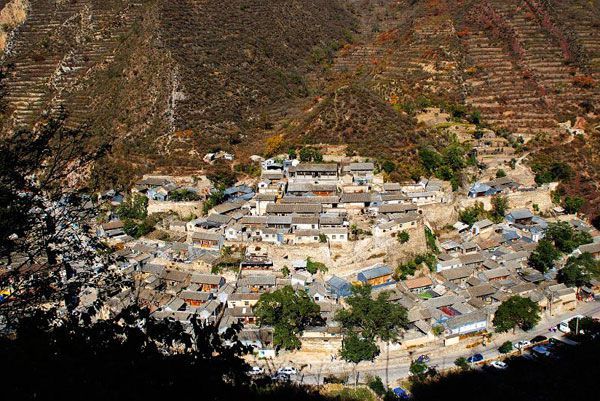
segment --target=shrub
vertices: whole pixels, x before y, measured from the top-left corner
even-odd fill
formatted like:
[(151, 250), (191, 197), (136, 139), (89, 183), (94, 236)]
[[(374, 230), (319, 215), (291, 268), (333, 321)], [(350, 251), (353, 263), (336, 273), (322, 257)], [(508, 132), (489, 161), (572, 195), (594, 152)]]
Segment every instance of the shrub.
[(310, 257), (308, 258), (307, 259), (307, 271), (312, 274), (316, 274), (318, 271), (325, 272), (328, 270), (324, 263), (313, 261)]
[(505, 354), (510, 352), (513, 350), (513, 346), (512, 342), (508, 341), (506, 341), (500, 346), (498, 350), (502, 353)]
[(397, 238), (400, 243), (403, 244), (409, 241), (410, 237), (409, 233), (405, 231), (401, 231), (400, 233), (399, 231)]
[(458, 357), (454, 362), (454, 364), (462, 370), (469, 370), (470, 368), (469, 364), (466, 358), (464, 357)]
[(372, 390), (379, 396), (383, 396), (386, 392), (385, 386), (384, 385), (380, 377), (378, 375), (368, 379), (368, 387)]

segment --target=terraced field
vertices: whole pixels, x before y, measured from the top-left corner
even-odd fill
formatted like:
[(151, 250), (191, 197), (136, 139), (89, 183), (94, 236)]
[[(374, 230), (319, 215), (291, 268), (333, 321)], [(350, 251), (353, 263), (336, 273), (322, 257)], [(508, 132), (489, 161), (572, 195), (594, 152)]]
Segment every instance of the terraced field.
[(158, 168), (202, 168), (202, 153), (219, 148), (231, 150), (243, 156), (263, 151), (265, 137), (285, 132), (291, 142), (347, 144), (354, 151), (376, 157), (399, 158), (411, 155), (420, 141), (429, 140), (413, 118), (416, 109), (426, 104), (461, 106), (479, 110), (485, 123), (531, 138), (540, 133), (559, 134), (558, 123), (579, 118), (591, 132), (598, 123), (597, 106), (600, 102), (600, 1), (581, 0), (241, 0), (233, 2), (210, 0), (30, 0), (28, 18), (14, 30), (2, 59), (6, 110), (2, 120), (5, 134), (18, 127), (30, 127), (62, 108), (67, 111), (70, 125), (87, 124), (100, 141), (114, 140), (112, 164), (127, 172)]
[(7, 98), (12, 125), (16, 127), (31, 126), (45, 114), (54, 110), (62, 105), (70, 111), (73, 123), (79, 123), (83, 121), (89, 108), (89, 98), (84, 94), (74, 95), (78, 90), (97, 69), (104, 69), (113, 62), (115, 51), (139, 14), (136, 10), (140, 7), (128, 1), (110, 0), (100, 2), (88, 0), (61, 2), (50, 0), (37, 0), (31, 2), (28, 18), (16, 31), (4, 58), (4, 64), (9, 69), (6, 80)]

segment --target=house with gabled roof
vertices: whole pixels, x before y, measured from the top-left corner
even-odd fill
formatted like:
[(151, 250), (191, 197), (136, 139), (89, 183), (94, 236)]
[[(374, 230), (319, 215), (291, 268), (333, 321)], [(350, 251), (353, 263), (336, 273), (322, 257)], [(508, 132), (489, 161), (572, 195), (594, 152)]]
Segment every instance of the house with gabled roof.
[(418, 294), (422, 293), (432, 288), (434, 284), (431, 278), (426, 276), (422, 276), (416, 278), (404, 280), (400, 283), (403, 286), (409, 291), (413, 293)]
[(449, 319), (444, 323), (450, 335), (465, 335), (486, 330), (488, 323), (488, 317), (486, 311), (475, 311), (470, 313), (458, 315)]
[(474, 223), (471, 228), (471, 231), (472, 235), (479, 235), (486, 232), (491, 232), (489, 231), (493, 230), (494, 224), (491, 220), (487, 219), (483, 219)]
[(373, 162), (368, 162), (358, 163), (354, 162), (347, 165), (343, 167), (343, 172), (352, 176), (353, 182), (361, 184), (363, 183), (372, 182), (373, 180), (375, 166)]
[(329, 243), (343, 243), (348, 241), (348, 229), (345, 227), (322, 227), (320, 230), (321, 234), (325, 235)]
[(301, 163), (296, 166), (289, 167), (288, 172), (289, 178), (294, 181), (307, 181), (311, 182), (328, 181), (338, 181), (338, 166), (334, 163)]
[(525, 208), (520, 209), (515, 209), (511, 210), (509, 214), (506, 216), (506, 220), (512, 224), (523, 225), (532, 225), (534, 215), (530, 210)]
[(198, 246), (203, 249), (219, 251), (223, 245), (224, 239), (223, 235), (219, 233), (206, 231), (198, 231), (193, 233), (191, 237), (192, 243)]
[(334, 294), (338, 298), (346, 297), (351, 295), (351, 291), (352, 285), (348, 281), (334, 275), (328, 281), (327, 279), (326, 285), (328, 286), (330, 293)]
[(389, 284), (394, 282), (392, 277), (393, 271), (389, 266), (385, 265), (379, 265), (367, 269), (362, 271), (357, 275), (357, 279), (364, 284), (368, 284), (374, 286)]

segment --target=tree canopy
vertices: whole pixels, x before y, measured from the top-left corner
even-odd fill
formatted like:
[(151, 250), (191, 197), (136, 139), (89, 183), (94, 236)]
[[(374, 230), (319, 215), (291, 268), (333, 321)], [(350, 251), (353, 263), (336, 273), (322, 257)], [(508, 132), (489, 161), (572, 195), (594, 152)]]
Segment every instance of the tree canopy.
[(545, 239), (552, 242), (558, 250), (565, 253), (569, 253), (581, 245), (593, 242), (592, 241), (592, 237), (589, 233), (582, 231), (574, 230), (572, 226), (567, 222), (558, 222), (549, 224), (545, 234)]
[(320, 308), (308, 295), (305, 291), (295, 291), (290, 285), (270, 293), (262, 293), (255, 309), (256, 315), (259, 319), (261, 326), (272, 326), (274, 331), (273, 338), (274, 345), (289, 350), (298, 349), (302, 346), (299, 337), (307, 326), (311, 325), (322, 324), (320, 316)]
[(493, 320), (493, 324), (498, 332), (505, 332), (518, 327), (526, 331), (532, 329), (540, 321), (540, 309), (538, 304), (528, 298), (524, 298), (519, 296), (513, 296), (505, 301), (498, 307)]
[(549, 240), (545, 239), (541, 239), (538, 243), (537, 247), (530, 255), (528, 259), (528, 265), (533, 268), (543, 273), (546, 272), (554, 267), (554, 262), (559, 259), (560, 253)]
[(340, 355), (345, 361), (357, 364), (363, 361), (372, 361), (380, 352), (379, 348), (372, 339), (361, 337), (356, 333), (350, 332), (344, 339), (343, 345), (340, 352)]
[[(343, 309), (337, 312), (336, 318), (348, 334), (342, 346), (341, 355), (347, 361), (357, 363), (363, 360), (371, 360), (380, 352), (374, 340), (379, 339), (386, 342), (397, 339), (401, 330), (407, 326), (408, 322), (406, 309), (399, 305), (389, 302), (389, 292), (380, 292), (374, 300), (371, 296), (371, 286), (353, 286), (352, 295), (346, 299), (349, 309)], [(352, 355), (352, 359), (345, 358)], [(360, 356), (365, 358), (356, 360)]]
[(584, 253), (576, 257), (570, 257), (564, 267), (559, 270), (557, 277), (558, 281), (572, 287), (581, 287), (590, 284), (592, 279), (600, 279), (600, 261), (594, 259), (592, 255), (588, 253)]
[(467, 164), (466, 151), (462, 145), (456, 142), (452, 142), (439, 152), (431, 146), (426, 146), (419, 149), (419, 156), (422, 167), (427, 173), (435, 175), (437, 178), (448, 181), (452, 183), (453, 190), (457, 190), (459, 186), (461, 172)]
[(494, 222), (498, 223), (502, 222), (506, 213), (509, 208), (509, 201), (507, 197), (500, 195), (492, 197), (491, 201), (492, 205), (492, 209), (491, 218)]
[(464, 223), (471, 226), (480, 219), (485, 218), (487, 214), (482, 203), (477, 201), (473, 206), (465, 208), (459, 212), (459, 219)]

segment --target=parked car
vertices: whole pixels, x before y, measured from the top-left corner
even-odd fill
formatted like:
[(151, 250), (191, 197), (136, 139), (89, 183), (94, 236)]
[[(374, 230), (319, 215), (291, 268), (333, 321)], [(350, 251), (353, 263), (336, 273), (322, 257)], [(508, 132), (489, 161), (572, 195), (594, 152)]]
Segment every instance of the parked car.
[(472, 363), (474, 363), (482, 361), (484, 358), (482, 354), (477, 353), (467, 358), (467, 362)]
[(260, 367), (256, 366), (253, 366), (248, 372), (249, 375), (254, 376), (260, 375), (264, 374), (264, 369)]
[(427, 355), (421, 355), (417, 358), (417, 362), (423, 363), (427, 363), (430, 362), (430, 357)]
[(570, 333), (571, 331), (570, 327), (569, 326), (569, 322), (574, 319), (581, 319), (585, 316), (581, 315), (576, 315), (572, 317), (561, 322), (557, 325), (558, 330), (566, 334)]
[(531, 339), (530, 342), (533, 344), (547, 341), (549, 339), (545, 336), (539, 335)]
[(502, 370), (507, 368), (508, 365), (505, 362), (496, 360), (492, 362), (491, 361), (490, 365), (495, 368), (498, 369)]
[(278, 374), (293, 375), (297, 374), (297, 370), (295, 368), (291, 367), (283, 367), (277, 370), (277, 372)]
[(285, 382), (290, 381), (290, 375), (283, 373), (278, 373), (272, 376), (272, 380), (276, 381)]
[(400, 387), (397, 387), (392, 390), (393, 392), (396, 396), (397, 397), (402, 400), (407, 400), (410, 398), (406, 390)]
[(531, 346), (531, 342), (527, 340), (522, 340), (515, 343), (515, 348), (519, 349), (520, 350), (524, 349), (530, 346)]
[(536, 356), (542, 356), (547, 357), (551, 356), (551, 354), (550, 350), (546, 347), (542, 345), (539, 345), (532, 348), (531, 349), (532, 354)]

